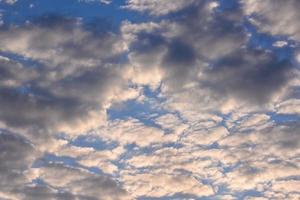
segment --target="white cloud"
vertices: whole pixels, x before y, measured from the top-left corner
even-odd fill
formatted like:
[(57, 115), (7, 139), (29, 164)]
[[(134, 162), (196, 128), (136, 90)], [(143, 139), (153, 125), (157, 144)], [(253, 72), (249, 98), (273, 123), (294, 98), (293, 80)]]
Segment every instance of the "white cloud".
[(213, 189), (210, 186), (202, 184), (194, 178), (189, 176), (177, 175), (172, 175), (157, 173), (159, 174), (148, 174), (150, 173), (145, 174), (141, 174), (131, 175), (124, 174), (122, 178), (127, 183), (126, 185), (128, 190), (135, 194), (136, 197), (140, 196), (151, 197), (158, 197), (171, 196), (177, 193), (193, 195), (200, 197), (213, 195), (214, 193)]
[(135, 119), (130, 119), (128, 120), (116, 120), (109, 123), (108, 122), (108, 126), (99, 127), (96, 132), (103, 138), (106, 140), (120, 143), (121, 145), (134, 144), (140, 147), (145, 147), (156, 144), (160, 144), (165, 143), (174, 142), (178, 139), (178, 135), (174, 134), (165, 134), (164, 131), (158, 128), (143, 125), (142, 123)]
[(280, 103), (277, 106), (276, 104), (276, 109), (279, 114), (299, 114), (300, 112), (300, 100), (298, 99), (290, 99), (285, 101), (284, 101)]
[(71, 193), (79, 198), (97, 198), (111, 200), (121, 200), (130, 199), (126, 191), (120, 187), (117, 183), (108, 177), (92, 174), (86, 171), (74, 168), (67, 167), (60, 165), (49, 164), (48, 166), (37, 169), (38, 173), (38, 177), (44, 180), (48, 184), (52, 187), (59, 188), (66, 191)]
[[(279, 123), (272, 119), (271, 114), (298, 114), (299, 103), (294, 88), (299, 86), (293, 64), (286, 60), (281, 62), (275, 53), (247, 47), (248, 34), (242, 23), (243, 17), (239, 11), (229, 14), (221, 11), (213, 12), (219, 5), (214, 1), (163, 1), (131, 0), (126, 3), (126, 9), (148, 12), (152, 15), (159, 16), (173, 13), (176, 17), (137, 24), (126, 21), (122, 23), (119, 34), (104, 30), (100, 33), (85, 27), (80, 20), (47, 17), (19, 26), (10, 26), (0, 30), (1, 51), (23, 58), (28, 62), (22, 63), (15, 61), (13, 56), (0, 56), (0, 124), (2, 129), (8, 129), (19, 134), (8, 132), (0, 135), (1, 150), (0, 157), (0, 198), (29, 200), (36, 199), (136, 199), (145, 197), (160, 198), (178, 195), (184, 199), (208, 196), (221, 199), (235, 199), (237, 194), (250, 190), (260, 192), (263, 198), (293, 199), (298, 197), (293, 185), (300, 181), (292, 179), (299, 176), (299, 123), (295, 120)], [(120, 109), (120, 119), (109, 119), (107, 109), (114, 105), (135, 99), (140, 102), (158, 105), (151, 113), (144, 112), (150, 123), (130, 117), (130, 105), (128, 113)], [(262, 29), (273, 34), (287, 34), (296, 39), (297, 33), (291, 34), (297, 27), (282, 30), (283, 26), (289, 26), (294, 16), (288, 15), (280, 22), (276, 16), (271, 26)], [(273, 16), (273, 11), (268, 11), (270, 0), (262, 2), (251, 0), (243, 3), (244, 11), (249, 14), (257, 12), (268, 18)], [(73, 143), (79, 135), (95, 139), (82, 146)], [(144, 86), (154, 89), (156, 94), (145, 94)], [(128, 60), (120, 64), (120, 56), (128, 55)], [(274, 45), (281, 48), (285, 43), (278, 41)], [(45, 184), (34, 184), (36, 177)], [(252, 22), (262, 28), (255, 17)], [(275, 11), (289, 8), (278, 8), (275, 0)], [(188, 13), (182, 10), (192, 5)], [(179, 16), (176, 11), (183, 11)], [(99, 170), (107, 175), (100, 175)], [(55, 156), (52, 160), (48, 154)], [(297, 6), (295, 1), (288, 0)]]
[(7, 4), (11, 5), (15, 4), (18, 0), (0, 0), (0, 3), (3, 2)]
[(84, 2), (88, 3), (93, 2), (97, 2), (98, 1), (99, 2), (107, 5), (112, 3), (112, 0), (79, 0), (79, 2)]
[(263, 1), (255, 0), (242, 0), (244, 10), (247, 15), (253, 16), (251, 21), (262, 31), (270, 33), (276, 35), (286, 35), (295, 40), (300, 40), (300, 33), (299, 35), (300, 26), (298, 26), (299, 12), (298, 12), (300, 5), (299, 1), (295, 0), (289, 0), (285, 1), (277, 0), (267, 0)]
[(175, 0), (169, 1), (151, 0), (127, 0), (126, 5), (122, 7), (126, 9), (135, 10), (141, 12), (148, 12), (152, 15), (158, 15), (156, 16), (162, 15), (169, 14), (167, 13), (175, 12), (189, 6), (190, 5), (196, 1), (194, 0)]

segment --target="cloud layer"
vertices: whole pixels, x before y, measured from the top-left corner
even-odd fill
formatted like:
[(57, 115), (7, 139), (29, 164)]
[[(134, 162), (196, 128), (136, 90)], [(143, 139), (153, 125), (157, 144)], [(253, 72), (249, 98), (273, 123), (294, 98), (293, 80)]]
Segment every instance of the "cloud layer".
[[(101, 23), (90, 24), (83, 12), (80, 18), (58, 13), (54, 15), (45, 14), (37, 18), (30, 18), (25, 22), (7, 21), (3, 12), (4, 20), (0, 28), (0, 199), (11, 200), (44, 199), (73, 200), (191, 199), (300, 199), (299, 186), (300, 125), (299, 110), (299, 65), (297, 54), (299, 47), (297, 1), (229, 1), (164, 1), (128, 0), (122, 6), (112, 1), (102, 1), (109, 10), (117, 7), (122, 20), (115, 29)], [(131, 14), (139, 16), (139, 20), (128, 20)], [(17, 10), (10, 1), (3, 1)]]

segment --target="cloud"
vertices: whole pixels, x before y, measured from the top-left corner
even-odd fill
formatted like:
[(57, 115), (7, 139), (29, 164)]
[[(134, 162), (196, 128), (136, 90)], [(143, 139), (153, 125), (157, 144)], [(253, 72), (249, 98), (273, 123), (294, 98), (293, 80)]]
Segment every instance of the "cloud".
[(143, 148), (151, 146), (151, 145), (167, 143), (173, 142), (177, 140), (178, 136), (176, 133), (170, 134), (166, 134), (162, 129), (150, 126), (145, 125), (137, 119), (129, 119), (127, 120), (117, 120), (109, 122), (107, 126), (103, 126), (96, 129), (96, 134), (98, 133), (103, 138), (107, 141), (116, 142), (124, 146), (133, 144), (139, 146), (137, 147)]
[(48, 200), (55, 199), (72, 200), (76, 198), (77, 197), (67, 192), (59, 192), (59, 191), (52, 188), (46, 187), (48, 186), (31, 185), (30, 186), (26, 186), (21, 188), (16, 189), (16, 193), (19, 193), (19, 197), (25, 200), (33, 200), (44, 199)]
[[(115, 199), (113, 200), (129, 199), (129, 198), (125, 190), (124, 190), (114, 181), (108, 177), (89, 173), (89, 172), (82, 170), (74, 168), (67, 167), (59, 164), (50, 164), (36, 170), (37, 177), (44, 181), (44, 183), (50, 186), (46, 187), (35, 186), (33, 187), (25, 187), (17, 191), (21, 193), (25, 193), (27, 198), (31, 196), (34, 198), (38, 198), (38, 195), (44, 196), (53, 196), (57, 198), (70, 199), (89, 199), (93, 200), (100, 199)], [(57, 188), (57, 191), (49, 189), (51, 188)], [(58, 191), (66, 191), (62, 193)]]
[(104, 117), (104, 107), (108, 105), (110, 100), (125, 87), (120, 71), (120, 67), (115, 61), (122, 51), (118, 44), (120, 41), (117, 36), (112, 33), (105, 31), (99, 35), (97, 33), (85, 28), (79, 21), (55, 16), (48, 16), (38, 19), (31, 23), (16, 27), (12, 26), (4, 28), (0, 31), (1, 44), (1, 51), (10, 52), (33, 62), (19, 64), (17, 61), (9, 61), (1, 59), (2, 77), (1, 93), (0, 98), (2, 111), (0, 115), (1, 121), (12, 127), (37, 127), (53, 131), (63, 131), (72, 132), (76, 125), (78, 133), (79, 132), (92, 128), (95, 124), (99, 124)]
[[(106, 107), (113, 101), (135, 98), (127, 94), (127, 86), (122, 77), (121, 68), (117, 61), (118, 57), (123, 51), (119, 36), (106, 30), (100, 32), (85, 26), (78, 20), (55, 16), (46, 16), (34, 20), (29, 23), (16, 26), (12, 25), (0, 28), (1, 53), (8, 56), (2, 56), (0, 60), (1, 77), (0, 82), (0, 120), (2, 129), (17, 132), (22, 136), (16, 136), (12, 133), (1, 134), (2, 141), (1, 176), (3, 193), (10, 199), (38, 199), (42, 196), (49, 199), (99, 199), (99, 195), (104, 199), (125, 199), (127, 194), (110, 178), (61, 166), (31, 169), (33, 162), (47, 152), (56, 152), (62, 144), (56, 144), (56, 137), (63, 132), (70, 138), (96, 127), (103, 123), (106, 117)], [(86, 166), (97, 167), (90, 163), (94, 155), (90, 153), (80, 160)], [(47, 185), (42, 185), (33, 181), (40, 177)], [(101, 164), (109, 164), (111, 158), (105, 158)], [(62, 192), (57, 187), (66, 188), (66, 192)], [(59, 182), (64, 174), (64, 182)], [(109, 151), (103, 154), (109, 157)], [(112, 171), (108, 165), (106, 171)], [(35, 151), (41, 153), (36, 155)], [(102, 192), (98, 188), (103, 188)]]
[(94, 199), (129, 199), (125, 190), (124, 190), (114, 181), (108, 177), (92, 174), (88, 172), (81, 170), (73, 168), (66, 167), (61, 165), (51, 165), (38, 169), (39, 178), (43, 179), (45, 182), (53, 187), (57, 187), (65, 190), (75, 195), (78, 195), (79, 198)]
[(196, 1), (192, 0), (173, 0), (172, 2), (168, 1), (162, 1), (164, 2), (157, 0), (127, 0), (126, 5), (123, 6), (123, 8), (131, 10), (133, 10), (141, 12), (148, 12), (152, 15), (159, 16), (159, 15), (163, 15), (174, 12), (178, 11), (193, 4)]
[(1, 129), (0, 136), (0, 147), (1, 151), (0, 158), (0, 197), (3, 195), (8, 197), (13, 196), (15, 189), (24, 185), (29, 181), (26, 176), (26, 172), (31, 166), (36, 156), (38, 155), (33, 146), (30, 142), (23, 137), (15, 133), (8, 132)]
[[(199, 3), (187, 13), (180, 14), (176, 20), (163, 20), (156, 24), (149, 23), (150, 27), (146, 28), (144, 24), (136, 25), (125, 23), (122, 28), (124, 34), (133, 41), (129, 45), (129, 60), (135, 71), (148, 73), (149, 71), (154, 74), (159, 73), (156, 77), (160, 77), (166, 92), (171, 94), (185, 91), (197, 90), (199, 98), (210, 98), (210, 102), (214, 101), (217, 103), (220, 98), (231, 99), (247, 103), (262, 104), (270, 102), (284, 90), (295, 76), (296, 68), (289, 59), (281, 60), (276, 54), (246, 47), (248, 39), (247, 33), (241, 24), (242, 17), (238, 11), (231, 16), (215, 13), (208, 9), (206, 3)], [(145, 83), (139, 81), (140, 79), (133, 77), (132, 80), (138, 83)], [(154, 80), (146, 78), (142, 81), (149, 80), (149, 85)], [(209, 104), (204, 106), (208, 108)]]
[[(272, 191), (272, 189), (268, 183), (272, 182), (275, 185), (280, 183), (280, 180), (292, 180), (292, 177), (298, 176), (299, 166), (297, 162), (293, 159), (299, 154), (299, 145), (297, 141), (299, 136), (298, 132), (299, 130), (299, 123), (290, 123), (282, 125), (276, 124), (272, 124), (267, 127), (260, 130), (254, 130), (245, 132), (241, 132), (238, 128), (235, 133), (220, 141), (219, 143), (224, 151), (228, 151), (234, 158), (233, 163), (236, 163), (236, 167), (234, 167), (228, 172), (227, 172), (225, 177), (218, 180), (219, 181), (227, 184), (228, 187), (235, 191), (255, 190), (267, 195), (266, 190)], [(282, 189), (287, 193), (288, 193), (288, 190)]]
[(207, 69), (207, 80), (203, 81), (213, 90), (215, 90), (228, 97), (232, 96), (245, 101), (249, 101), (261, 103), (268, 102), (274, 98), (273, 96), (278, 94), (289, 82), (293, 77), (293, 66), (290, 60), (278, 60), (275, 55), (263, 52), (257, 51), (242, 50), (231, 55), (219, 59), (213, 66), (212, 69)]
[(124, 178), (127, 184), (128, 190), (134, 191), (134, 193), (137, 197), (139, 196), (152, 197), (158, 197), (171, 196), (177, 193), (181, 193), (187, 195), (193, 195), (198, 197), (209, 196), (214, 193), (211, 187), (202, 184), (198, 182), (195, 178), (187, 176), (178, 175), (156, 174), (152, 174), (146, 173), (148, 174), (124, 175), (123, 180)]
[(298, 99), (290, 99), (285, 101), (284, 101), (280, 103), (277, 106), (276, 104), (276, 109), (278, 113), (283, 114), (298, 114), (299, 116), (299, 112), (300, 100)]
[(285, 35), (295, 40), (299, 40), (300, 36), (299, 31), (300, 27), (297, 22), (299, 18), (299, 14), (298, 10), (300, 6), (299, 1), (295, 0), (282, 1), (280, 0), (268, 0), (263, 2), (256, 0), (252, 0), (248, 1), (244, 0), (242, 2), (245, 13), (250, 16), (251, 22), (258, 27), (261, 31), (270, 33), (274, 35)]
[[(273, 43), (276, 50), (259, 48), (250, 45), (252, 37), (246, 28), (245, 13), (252, 16), (250, 21), (262, 31), (274, 34), (287, 34), (293, 39), (297, 39), (296, 27), (281, 30), (281, 25), (288, 26), (294, 16), (287, 16), (277, 30), (278, 18), (268, 19), (273, 11), (266, 11), (270, 4), (275, 4), (275, 11), (287, 8), (277, 8), (278, 1), (243, 1), (240, 8), (224, 8), (223, 2), (207, 1), (152, 1), (128, 0), (123, 8), (149, 14), (149, 20), (142, 23), (123, 21), (116, 32), (100, 23), (89, 25), (84, 20), (57, 16), (45, 16), (29, 21), (24, 24), (1, 26), (0, 32), (0, 198), (13, 200), (58, 199), (114, 200), (175, 198), (184, 199), (205, 197), (223, 199), (296, 199), (300, 196), (293, 185), (298, 184), (299, 168), (299, 140), (298, 103), (299, 71), (291, 58), (280, 55), (285, 48), (290, 48), (289, 41), (284, 47), (282, 42)], [(267, 28), (258, 23), (262, 19), (273, 24)], [(110, 117), (110, 110), (121, 104), (114, 115)], [(130, 106), (139, 102), (139, 107)], [(296, 1), (289, 1), (297, 6)]]
[(18, 0), (1, 0), (0, 3), (2, 2), (7, 4), (11, 5), (15, 4)]
[[(110, 150), (107, 149), (103, 150), (96, 150), (90, 147), (81, 147), (73, 146), (65, 141), (57, 141), (57, 143), (61, 142), (61, 145), (58, 145), (58, 147), (49, 152), (54, 154), (57, 156), (63, 157), (65, 156), (76, 159), (77, 162), (81, 165), (85, 167), (96, 167), (100, 169), (104, 172), (104, 173), (113, 175), (114, 174), (119, 170), (117, 166), (113, 162), (118, 160), (120, 157), (125, 151), (126, 150), (122, 147), (124, 146), (119, 146)], [(95, 140), (100, 139), (102, 138), (98, 138)]]
[(112, 0), (79, 0), (79, 2), (84, 2), (88, 3), (98, 1), (103, 4), (106, 4), (107, 5), (112, 3)]

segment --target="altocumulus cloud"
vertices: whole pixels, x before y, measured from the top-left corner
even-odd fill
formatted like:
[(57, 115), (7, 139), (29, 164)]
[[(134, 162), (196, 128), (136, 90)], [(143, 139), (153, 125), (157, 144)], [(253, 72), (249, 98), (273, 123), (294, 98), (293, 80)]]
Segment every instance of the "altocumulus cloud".
[[(19, 5), (33, 9), (41, 5), (30, 6), (20, 1), (0, 1), (1, 10), (0, 44), (0, 199), (11, 200), (53, 199), (58, 200), (207, 199), (299, 199), (299, 157), (300, 153), (299, 88), (299, 38), (297, 21), (299, 4), (296, 0), (234, 1), (182, 0), (167, 1), (127, 0), (122, 3), (114, 1), (104, 1), (100, 4), (95, 1), (71, 1), (76, 14), (62, 0), (56, 13), (49, 15), (47, 8), (41, 8), (40, 17), (28, 17)], [(99, 17), (94, 8), (101, 10), (105, 9), (116, 14), (115, 24), (109, 26), (103, 23), (90, 23), (93, 17)], [(6, 9), (15, 10), (16, 18), (11, 17)]]

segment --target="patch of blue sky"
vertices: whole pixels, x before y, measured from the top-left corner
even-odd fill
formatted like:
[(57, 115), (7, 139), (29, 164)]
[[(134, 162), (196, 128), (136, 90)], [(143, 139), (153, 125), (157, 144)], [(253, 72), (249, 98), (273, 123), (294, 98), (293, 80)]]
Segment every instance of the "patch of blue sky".
[(163, 148), (172, 148), (179, 149), (184, 147), (184, 145), (183, 144), (178, 142), (179, 143), (175, 143), (174, 142), (170, 143), (167, 143), (162, 145)]
[[(256, 27), (249, 23), (250, 22), (245, 22), (244, 26), (246, 32), (250, 33), (250, 37), (247, 46), (248, 48), (257, 49), (267, 50), (271, 51), (276, 54), (277, 58), (279, 61), (284, 60), (291, 60), (291, 62), (295, 63), (294, 56), (295, 49), (296, 43), (288, 38), (288, 36), (278, 35), (274, 36), (267, 33), (259, 32)], [(285, 44), (281, 46), (274, 45), (278, 42), (284, 42)]]
[(44, 156), (38, 159), (34, 162), (32, 167), (35, 168), (39, 168), (45, 166), (50, 163), (62, 163), (67, 166), (79, 166), (75, 158), (70, 157), (66, 156), (58, 156), (51, 154), (45, 154)]
[(270, 119), (279, 124), (282, 123), (287, 123), (296, 122), (300, 121), (300, 115), (294, 114), (280, 114), (272, 112), (267, 114), (272, 118)]
[(206, 147), (208, 150), (215, 149), (220, 149), (220, 144), (219, 146), (218, 142), (215, 142), (211, 144)]
[(258, 198), (259, 197), (263, 197), (263, 193), (256, 190), (245, 190), (247, 191), (237, 192), (235, 195), (236, 199), (239, 200), (243, 200), (250, 197), (254, 197)]
[(14, 90), (19, 94), (24, 94), (22, 95), (29, 94), (31, 93), (31, 91), (30, 87), (26, 86), (22, 86), (18, 87)]
[(218, 196), (222, 196), (230, 194), (230, 188), (229, 190), (228, 185), (224, 184), (221, 184), (217, 185), (217, 194)]
[(235, 170), (242, 164), (240, 160), (239, 162), (234, 163), (230, 165), (226, 165), (226, 166), (222, 163), (220, 161), (219, 166), (221, 169), (222, 167), (222, 172), (225, 174), (231, 172), (233, 172)]
[[(293, 95), (296, 99), (300, 99), (300, 87), (294, 87)], [(299, 66), (300, 68), (300, 63)]]
[(239, 0), (219, 0), (219, 6), (217, 7), (217, 11), (220, 12), (230, 11), (239, 9), (240, 7), (240, 5)]
[(137, 12), (132, 12), (126, 9), (122, 9), (121, 6), (125, 4), (125, 0), (114, 1), (110, 4), (104, 4), (97, 0), (88, 2), (75, 0), (42, 0), (44, 1), (36, 0), (28, 0), (24, 1), (18, 1), (12, 5), (8, 5), (0, 2), (0, 8), (3, 12), (3, 20), (5, 24), (22, 24), (27, 21), (44, 15), (51, 14), (59, 15), (69, 17), (78, 18), (82, 18), (83, 22), (89, 22), (98, 19), (98, 20), (103, 19), (107, 21), (111, 24), (118, 28), (122, 21), (127, 20), (134, 22), (141, 22), (146, 20), (147, 16), (142, 15)]
[(125, 120), (132, 118), (137, 119), (146, 125), (160, 127), (160, 126), (155, 123), (152, 116), (156, 116), (158, 114), (163, 114), (166, 112), (153, 109), (153, 108), (149, 103), (145, 102), (146, 103), (139, 102), (135, 100), (130, 100), (117, 105), (114, 105), (110, 108), (107, 111), (109, 118), (109, 120), (114, 120), (118, 119)]
[(154, 127), (161, 128), (159, 125), (155, 123), (155, 118), (156, 118), (165, 114), (169, 113), (168, 111), (156, 106), (155, 102), (157, 101), (161, 101), (160, 97), (158, 96), (160, 92), (159, 89), (153, 91), (148, 87), (144, 87), (144, 94), (147, 100), (143, 101), (138, 101), (135, 99), (113, 105), (107, 111), (108, 117), (109, 115), (109, 120), (114, 120), (119, 119), (124, 120), (132, 118), (137, 119), (146, 125)]
[(226, 122), (232, 117), (232, 113), (228, 113), (226, 114), (219, 112), (213, 112), (213, 114), (214, 114), (221, 118), (222, 120), (216, 124), (218, 125), (216, 126), (221, 126), (225, 127), (229, 132), (230, 128), (227, 126)]
[(104, 174), (104, 173), (100, 168), (96, 167), (86, 167), (84, 166), (79, 164), (76, 159), (68, 156), (58, 156), (51, 154), (45, 154), (42, 158), (38, 159), (33, 163), (32, 168), (40, 168), (48, 165), (49, 164), (62, 164), (65, 166), (79, 168), (83, 169), (96, 174)]
[(45, 181), (41, 180), (43, 179), (37, 178), (31, 181), (33, 182), (30, 183), (35, 184), (41, 186), (48, 186), (47, 182), (46, 184)]
[[(296, 180), (300, 181), (300, 176), (294, 175), (296, 176), (290, 176), (282, 178), (280, 178), (277, 180), (283, 181), (292, 180)], [(292, 167), (296, 167), (298, 166), (294, 166)]]
[(100, 137), (88, 135), (81, 135), (74, 139), (69, 142), (69, 144), (74, 146), (81, 147), (92, 148), (95, 150), (101, 151), (102, 150), (111, 150), (117, 147), (119, 145), (116, 143), (109, 143), (105, 141), (103, 141)]
[(0, 50), (0, 56), (5, 57), (3, 58), (8, 58), (10, 60), (18, 62), (22, 64), (23, 64), (24, 67), (33, 68), (37, 67), (42, 65), (43, 64), (38, 61), (27, 57), (25, 57), (21, 55), (9, 52), (3, 51)]
[[(135, 144), (134, 143), (130, 144), (127, 144), (125, 147), (126, 151), (127, 149), (126, 153), (125, 153), (120, 156), (120, 160), (123, 161), (127, 160), (135, 156), (142, 155), (150, 155), (154, 152), (156, 148), (152, 146), (144, 147), (139, 147)], [(119, 166), (122, 168), (126, 166), (124, 165)]]

